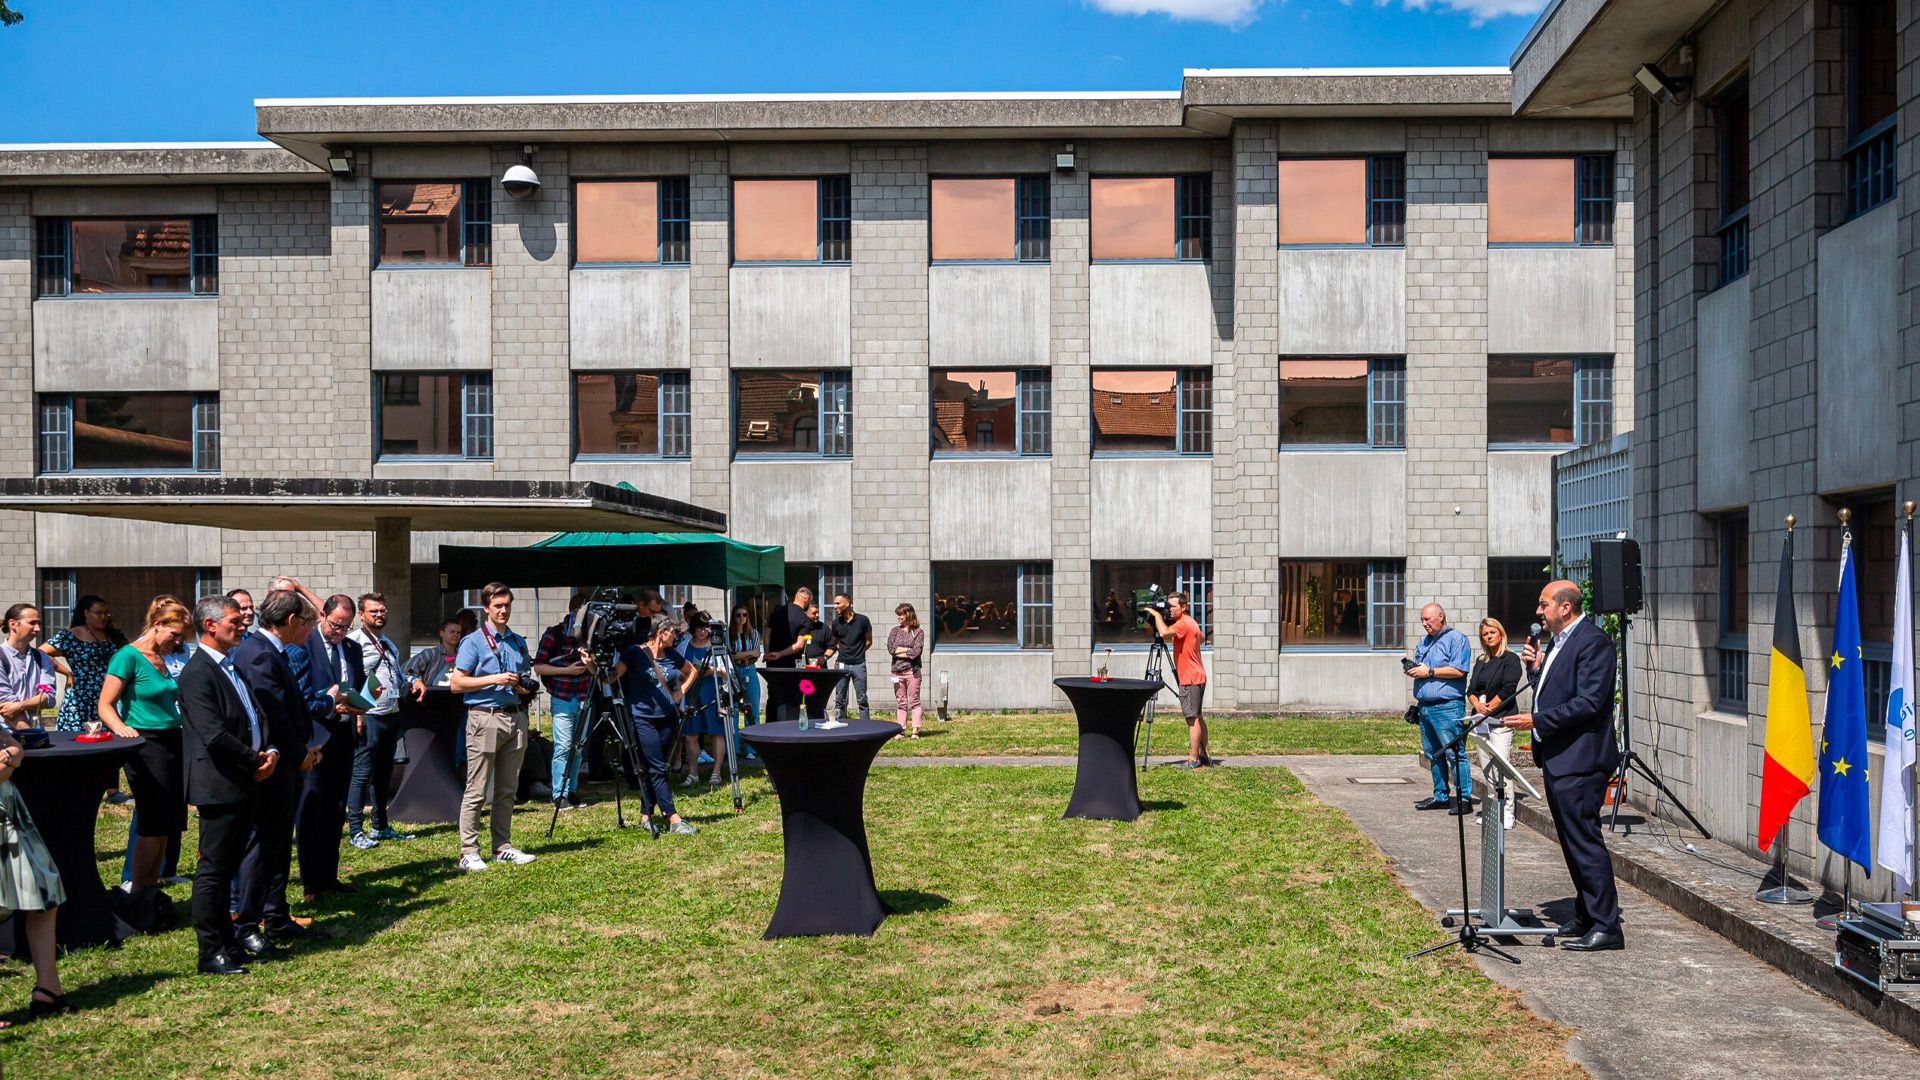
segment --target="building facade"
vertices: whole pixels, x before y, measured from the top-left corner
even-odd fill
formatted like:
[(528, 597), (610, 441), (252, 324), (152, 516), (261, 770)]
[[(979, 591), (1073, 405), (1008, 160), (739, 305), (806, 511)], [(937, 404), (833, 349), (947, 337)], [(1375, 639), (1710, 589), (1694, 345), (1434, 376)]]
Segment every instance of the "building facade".
[[(1634, 151), (1621, 118), (1513, 119), (1506, 71), (1189, 71), (1179, 91), (1141, 94), (259, 101), (260, 145), (0, 148), (0, 426), (9, 476), (196, 472), (245, 477), (597, 479), (726, 511), (734, 538), (786, 547), (790, 584), (847, 592), (883, 626), (903, 600), (933, 629), (929, 673), (947, 672), (955, 708), (1053, 705), (1055, 677), (1142, 664), (1136, 589), (1188, 590), (1210, 635), (1211, 701), (1225, 708), (1396, 709), (1407, 693), (1399, 665), (1429, 599), (1470, 625), (1489, 610), (1523, 633), (1551, 550), (1549, 458), (1630, 428)], [(0, 518), (1, 577), (11, 595), (41, 595), (56, 619), (79, 593), (101, 593), (130, 613), (156, 591), (197, 592), (294, 572), (322, 591), (365, 587), (371, 534), (251, 533), (15, 513)], [(526, 540), (477, 530), (415, 537), (414, 636), (447, 606), (434, 569), (437, 543)], [(529, 167), (538, 187), (502, 181)], [(542, 622), (565, 604), (543, 593)]]
[[(1546, 13), (1514, 58), (1516, 114), (1630, 117), (1638, 172), (1635, 368), (1638, 423), (1633, 431), (1634, 518), (1646, 568), (1647, 609), (1637, 628), (1634, 743), (1716, 837), (1755, 851), (1778, 567), (1789, 514), (1796, 517), (1794, 590), (1814, 723), (1819, 725), (1830, 667), (1844, 510), (1849, 510), (1860, 592), (1874, 800), (1879, 796), (1901, 502), (1920, 497), (1914, 481), (1920, 421), (1913, 377), (1920, 273), (1911, 212), (1915, 12), (1894, 0), (1741, 0), (1660, 4), (1630, 2), (1563, 4)], [(1803, 800), (1789, 834), (1795, 867), (1839, 886), (1846, 866), (1814, 843), (1815, 795)], [(1885, 893), (1888, 876), (1853, 873), (1857, 895)]]

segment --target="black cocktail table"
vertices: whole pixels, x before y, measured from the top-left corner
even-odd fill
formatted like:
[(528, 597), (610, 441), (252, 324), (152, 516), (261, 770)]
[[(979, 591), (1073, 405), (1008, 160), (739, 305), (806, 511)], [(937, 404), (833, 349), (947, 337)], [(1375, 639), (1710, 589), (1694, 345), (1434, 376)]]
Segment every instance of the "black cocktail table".
[[(805, 711), (811, 720), (818, 721), (824, 718), (827, 705), (835, 686), (851, 673), (842, 669), (770, 668), (762, 666), (754, 668), (760, 675), (767, 689), (767, 714), (773, 722), (797, 721), (804, 696)], [(811, 682), (813, 690), (803, 695), (801, 681)]]
[[(95, 858), (96, 822), (103, 795), (116, 781), (118, 768), (145, 740), (115, 738), (100, 742), (77, 742), (74, 732), (51, 732), (51, 745), (29, 750), (12, 778), (61, 876), (67, 899), (58, 907), (55, 938), (63, 949), (114, 944), (137, 931), (117, 916), (111, 896), (101, 880)], [(19, 918), (9, 920), (11, 954), (26, 957), (25, 936)]]
[(883, 745), (902, 729), (892, 722), (850, 720), (843, 729), (800, 731), (796, 722), (777, 722), (753, 726), (741, 733), (741, 738), (758, 753), (780, 794), (783, 822), (785, 865), (779, 902), (763, 938), (841, 934), (870, 936), (891, 911), (876, 890), (863, 821), (863, 794), (870, 765)]
[(415, 702), (409, 693), (402, 700), (400, 715), (409, 760), (387, 808), (390, 820), (424, 824), (457, 822), (460, 801), (465, 785), (465, 761), (454, 761), (458, 732), (467, 717), (463, 697), (444, 688), (427, 688), (424, 701)]
[(1137, 819), (1141, 811), (1133, 764), (1136, 724), (1146, 704), (1162, 687), (1161, 682), (1118, 678), (1097, 682), (1084, 678), (1056, 678), (1055, 685), (1064, 691), (1074, 708), (1078, 724), (1078, 767), (1073, 795), (1064, 816), (1129, 821)]

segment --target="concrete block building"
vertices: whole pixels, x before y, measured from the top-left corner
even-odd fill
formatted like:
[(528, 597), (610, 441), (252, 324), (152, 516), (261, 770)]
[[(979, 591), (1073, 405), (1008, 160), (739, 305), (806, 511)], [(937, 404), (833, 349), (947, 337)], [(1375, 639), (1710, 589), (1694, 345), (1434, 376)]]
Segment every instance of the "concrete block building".
[[(884, 627), (903, 600), (933, 629), (929, 672), (949, 672), (955, 707), (1053, 705), (1053, 677), (1142, 663), (1136, 589), (1188, 590), (1210, 637), (1211, 702), (1228, 708), (1396, 709), (1407, 693), (1399, 664), (1425, 600), (1440, 600), (1466, 627), (1488, 611), (1523, 629), (1550, 555), (1550, 456), (1631, 428), (1634, 147), (1620, 115), (1514, 119), (1506, 70), (1188, 71), (1178, 91), (1146, 93), (258, 101), (259, 144), (0, 147), (0, 460), (10, 477), (138, 474), (607, 481), (727, 512), (735, 538), (785, 546), (792, 585), (847, 592)], [(0, 583), (62, 617), (78, 594), (100, 593), (130, 613), (157, 591), (196, 593), (294, 572), (323, 591), (366, 587), (371, 534), (249, 533), (15, 513), (0, 517)], [(459, 597), (437, 592), (436, 544), (527, 539), (473, 529), (414, 537), (414, 638)], [(555, 618), (565, 598), (543, 595), (533, 622)], [(502, 183), (520, 165), (539, 186)]]
[[(1889, 0), (1744, 0), (1668, 3), (1615, 0), (1552, 7), (1514, 57), (1516, 114), (1628, 118), (1638, 170), (1633, 523), (1645, 560), (1649, 606), (1638, 628), (1635, 744), (1718, 838), (1755, 850), (1777, 576), (1787, 514), (1796, 516), (1794, 590), (1814, 723), (1820, 724), (1833, 638), (1843, 508), (1850, 511), (1861, 602), (1874, 801), (1880, 793), (1882, 720), (1888, 690), (1900, 503), (1920, 496), (1915, 483), (1920, 414), (1914, 382), (1920, 261), (1913, 223), (1916, 37), (1913, 6)], [(1795, 867), (1839, 886), (1846, 864), (1814, 846), (1810, 795), (1789, 832)], [(1856, 894), (1885, 893), (1887, 874), (1868, 882), (1855, 873)]]

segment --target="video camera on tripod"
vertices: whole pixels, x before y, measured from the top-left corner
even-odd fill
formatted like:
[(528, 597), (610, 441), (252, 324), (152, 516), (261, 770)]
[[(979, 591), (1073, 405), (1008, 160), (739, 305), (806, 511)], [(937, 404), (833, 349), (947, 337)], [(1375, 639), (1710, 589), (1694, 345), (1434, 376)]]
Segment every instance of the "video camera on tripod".
[(1160, 635), (1146, 613), (1151, 610), (1158, 613), (1163, 621), (1171, 623), (1172, 619), (1169, 601), (1156, 582), (1143, 589), (1134, 589), (1135, 630), (1153, 630), (1157, 640)]
[(641, 616), (635, 604), (619, 602), (619, 591), (613, 587), (601, 590), (582, 607), (577, 639), (599, 669), (611, 670), (623, 650), (642, 641), (643, 632), (639, 624)]

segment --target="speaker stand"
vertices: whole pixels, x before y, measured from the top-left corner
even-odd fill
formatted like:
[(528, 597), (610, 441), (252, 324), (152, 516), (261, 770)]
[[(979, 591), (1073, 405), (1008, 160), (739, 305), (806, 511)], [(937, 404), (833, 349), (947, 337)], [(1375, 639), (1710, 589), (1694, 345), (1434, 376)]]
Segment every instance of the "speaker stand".
[[(1711, 834), (1686, 805), (1675, 795), (1636, 751), (1632, 739), (1632, 664), (1630, 652), (1632, 615), (1624, 611), (1619, 613), (1621, 620), (1621, 642), (1620, 657), (1622, 676), (1621, 730), (1624, 747), (1620, 763), (1612, 779), (1615, 786), (1615, 795), (1608, 827), (1610, 831), (1617, 831), (1621, 806), (1625, 800), (1627, 774), (1631, 771), (1643, 777), (1680, 811), (1704, 838), (1711, 839)], [(1631, 835), (1631, 822), (1625, 830), (1625, 835)]]

